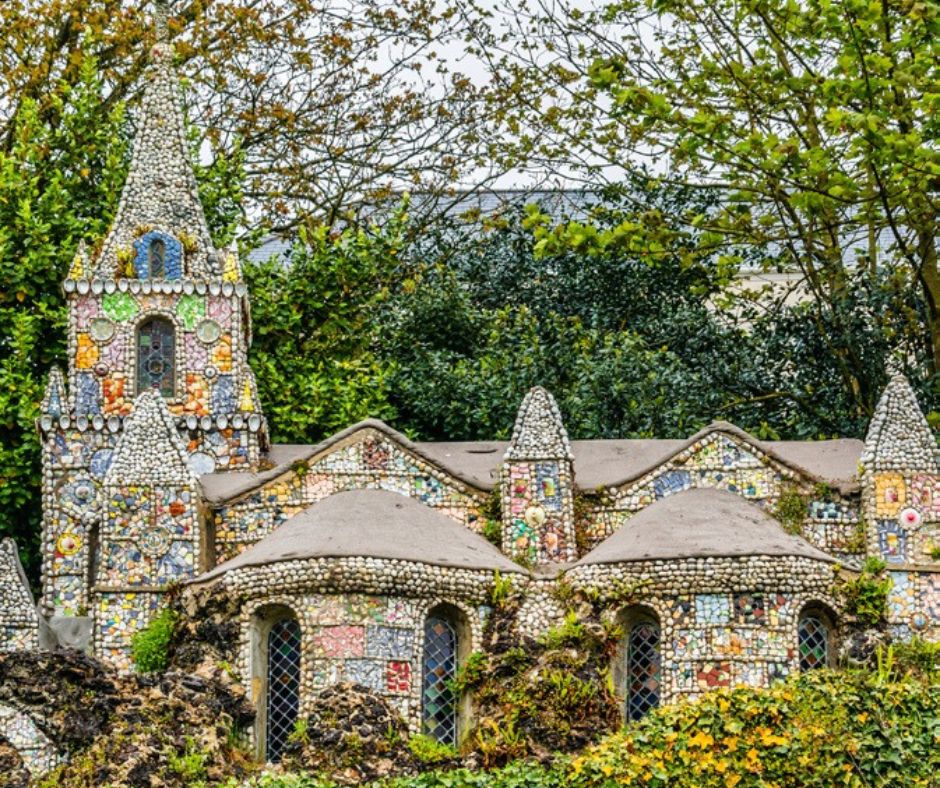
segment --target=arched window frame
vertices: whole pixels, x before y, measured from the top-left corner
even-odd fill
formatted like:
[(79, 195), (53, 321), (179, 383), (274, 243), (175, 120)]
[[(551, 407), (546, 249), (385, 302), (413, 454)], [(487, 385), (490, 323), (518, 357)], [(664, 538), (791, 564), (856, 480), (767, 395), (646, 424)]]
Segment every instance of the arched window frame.
[(165, 310), (151, 310), (141, 315), (134, 325), (132, 337), (132, 363), (129, 376), (132, 383), (134, 397), (151, 387), (141, 387), (139, 371), (140, 353), (140, 331), (149, 322), (156, 319), (164, 321), (173, 328), (174, 350), (172, 357), (174, 366), (172, 393), (164, 396), (169, 400), (178, 400), (182, 397), (183, 382), (180, 372), (183, 368), (183, 333), (175, 315)]
[[(624, 632), (617, 651), (613, 673), (615, 685), (622, 700), (622, 711), (625, 722), (633, 721), (643, 718), (650, 710), (662, 704), (662, 630), (659, 615), (652, 609), (643, 605), (636, 605), (623, 609), (616, 619)], [(638, 648), (641, 644), (635, 641), (642, 633), (644, 628), (654, 627), (656, 633), (654, 659), (650, 666), (655, 668), (655, 672), (648, 678), (656, 684), (653, 693), (653, 702), (650, 702), (650, 690), (638, 691), (634, 684), (635, 674), (639, 666), (635, 661), (639, 656)]]
[[(184, 250), (181, 242), (168, 233), (156, 229), (145, 232), (133, 242), (134, 253), (133, 270), (137, 279), (171, 280), (181, 279), (183, 273), (183, 266)], [(162, 266), (161, 270), (154, 270), (152, 266), (155, 241), (163, 244)]]
[(250, 661), (251, 684), (258, 689), (253, 697), (255, 709), (254, 737), (255, 753), (259, 760), (265, 761), (269, 760), (269, 737), (270, 657), (270, 641), (272, 632), (280, 623), (288, 620), (296, 623), (299, 633), (298, 656), (297, 719), (302, 716), (302, 704), (301, 689), (305, 666), (303, 645), (304, 641), (304, 627), (302, 621), (291, 606), (281, 602), (264, 604), (251, 614)]
[[(427, 728), (428, 712), (427, 708), (428, 670), (428, 626), (433, 619), (440, 619), (449, 625), (455, 637), (455, 660), (452, 675), (447, 680), (455, 675), (464, 663), (471, 650), (471, 633), (467, 614), (457, 606), (449, 603), (442, 603), (430, 608), (424, 617), (421, 632), (420, 664), (421, 668), (421, 732), (430, 735), (434, 735)], [(443, 742), (455, 746), (459, 745), (463, 735), (468, 730), (471, 712), (471, 698), (465, 693), (454, 698), (454, 733), (450, 739)]]
[[(836, 663), (837, 646), (836, 629), (836, 617), (828, 606), (820, 602), (813, 601), (806, 604), (801, 608), (797, 621), (796, 634), (797, 649), (796, 654), (797, 666), (800, 672), (805, 672), (824, 667), (834, 667)], [(812, 665), (804, 655), (804, 626), (811, 621), (816, 622), (816, 625), (821, 626), (821, 632), (825, 639), (825, 652), (820, 664), (815, 658)]]

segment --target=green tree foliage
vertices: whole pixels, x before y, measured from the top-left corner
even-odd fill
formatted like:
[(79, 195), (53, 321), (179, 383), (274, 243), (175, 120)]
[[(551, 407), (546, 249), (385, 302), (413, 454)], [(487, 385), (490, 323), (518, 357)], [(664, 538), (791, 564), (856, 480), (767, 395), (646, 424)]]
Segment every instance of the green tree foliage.
[[(835, 327), (809, 319), (810, 304), (778, 304), (772, 309), (752, 298), (727, 296), (731, 275), (720, 255), (683, 254), (698, 243), (694, 233), (686, 232), (674, 254), (656, 257), (618, 247), (592, 254), (561, 247), (548, 257), (539, 253), (539, 242), (523, 226), (542, 222), (540, 210), (532, 208), (525, 219), (516, 212), (490, 222), (485, 233), (458, 223), (438, 227), (407, 252), (416, 259), (414, 278), (406, 281), (382, 316), (379, 349), (389, 368), (388, 395), (398, 414), (398, 425), (424, 438), (507, 437), (519, 402), (530, 385), (543, 385), (555, 392), (573, 437), (684, 437), (715, 419), (727, 419), (768, 439), (864, 435), (868, 416), (855, 407), (853, 392), (844, 387), (828, 343)], [(916, 365), (925, 356), (910, 330), (922, 306), (911, 291), (883, 278), (875, 286), (859, 278), (844, 295), (850, 337), (866, 377), (877, 390), (884, 386), (884, 356), (899, 350)], [(711, 211), (718, 202), (699, 190), (669, 189), (637, 179), (624, 200), (622, 190), (609, 196), (597, 214), (599, 222), (616, 225), (633, 203), (643, 202), (647, 215), (663, 215), (685, 207)]]
[(302, 228), (289, 265), (276, 258), (245, 267), (245, 275), (252, 293), (253, 341), (250, 357), (275, 442), (314, 442), (365, 417), (392, 418), (394, 413), (387, 400), (388, 368), (373, 350), (376, 316), (386, 301), (392, 285), (402, 277), (403, 215), (392, 219), (384, 229), (350, 229), (334, 234), (322, 225)]
[(537, 160), (549, 167), (573, 169), (596, 181), (647, 164), (664, 182), (719, 190), (717, 209), (703, 212), (691, 205), (642, 219), (640, 209), (626, 213), (622, 222), (600, 228), (591, 222), (539, 228), (542, 251), (573, 249), (586, 252), (619, 248), (644, 253), (651, 261), (672, 254), (689, 227), (699, 230), (687, 255), (720, 253), (728, 265), (737, 264), (741, 247), (762, 249), (770, 265), (799, 273), (807, 298), (800, 320), (812, 323), (819, 351), (833, 360), (831, 385), (840, 385), (856, 419), (871, 415), (883, 379), (869, 375), (870, 362), (858, 348), (857, 292), (887, 286), (889, 294), (904, 291), (900, 301), (883, 299), (885, 307), (903, 312), (915, 300), (919, 308), (881, 330), (895, 330), (902, 321), (921, 363), (916, 377), (929, 378), (940, 370), (940, 278), (937, 260), (938, 113), (936, 75), (940, 20), (936, 3), (813, 0), (808, 3), (646, 0), (584, 3), (527, 1), (499, 6), (508, 20), (505, 30), (494, 30), (487, 20), (477, 27), (480, 55), (488, 57), (505, 100), (492, 100), (513, 140), (505, 149), (509, 162)]

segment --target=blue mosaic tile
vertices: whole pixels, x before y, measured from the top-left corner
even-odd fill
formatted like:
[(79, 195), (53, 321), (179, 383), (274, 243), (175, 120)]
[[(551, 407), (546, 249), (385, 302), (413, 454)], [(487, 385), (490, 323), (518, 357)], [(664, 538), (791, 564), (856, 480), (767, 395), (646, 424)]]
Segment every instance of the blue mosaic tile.
[(729, 597), (722, 594), (697, 594), (695, 598), (696, 620), (699, 625), (708, 624), (727, 624), (730, 620), (731, 609)]
[(357, 683), (377, 692), (383, 692), (385, 688), (385, 662), (366, 659), (349, 659), (344, 662), (343, 672), (345, 681)]
[(562, 494), (560, 484), (558, 463), (539, 463), (535, 464), (537, 489), (537, 497), (542, 506), (549, 511), (560, 511), (562, 507)]
[(408, 629), (369, 625), (366, 631), (366, 656), (397, 660), (411, 660), (413, 653), (413, 632)]
[(181, 243), (168, 234), (157, 231), (149, 231), (142, 236), (133, 243), (136, 253), (134, 265), (136, 277), (142, 279), (151, 278), (149, 258), (150, 243), (154, 240), (162, 240), (165, 246), (164, 259), (164, 275), (156, 278), (171, 279), (179, 279), (182, 273), (182, 260), (183, 252)]
[(878, 520), (877, 525), (879, 548), (884, 559), (889, 563), (905, 563), (907, 550), (907, 535), (895, 520)]
[(79, 372), (76, 376), (76, 389), (75, 398), (77, 415), (94, 415), (100, 413), (100, 390), (98, 381), (92, 372)]
[(232, 375), (220, 375), (212, 389), (211, 406), (212, 411), (217, 414), (222, 413), (232, 413), (236, 408), (234, 382)]
[(688, 470), (672, 470), (664, 473), (657, 477), (653, 482), (654, 493), (658, 499), (665, 497), (671, 494), (689, 489), (692, 485), (691, 476)]
[(113, 457), (113, 450), (109, 448), (105, 448), (97, 451), (93, 454), (90, 461), (89, 468), (91, 475), (98, 480), (102, 480), (106, 474), (111, 464)]

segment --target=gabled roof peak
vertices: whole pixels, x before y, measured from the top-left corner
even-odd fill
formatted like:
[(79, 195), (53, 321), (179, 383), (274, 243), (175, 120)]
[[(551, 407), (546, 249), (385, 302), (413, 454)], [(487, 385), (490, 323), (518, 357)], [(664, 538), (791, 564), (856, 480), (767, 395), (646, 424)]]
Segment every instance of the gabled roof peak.
[(145, 233), (157, 227), (176, 239), (185, 250), (183, 274), (197, 279), (220, 276), (218, 256), (213, 246), (200, 200), (190, 157), (179, 81), (173, 65), (173, 47), (162, 38), (151, 47), (146, 83), (137, 116), (137, 131), (128, 173), (114, 220), (101, 250), (86, 276), (105, 278), (140, 277), (130, 260), (141, 251), (134, 249), (134, 242)]
[(125, 421), (124, 429), (117, 442), (113, 461), (104, 480), (105, 485), (143, 484), (185, 486), (195, 487), (198, 483), (188, 465), (188, 454), (180, 436), (174, 420), (163, 397), (155, 391), (144, 391), (137, 397), (130, 417)]
[(907, 378), (895, 368), (888, 367), (893, 373), (876, 407), (870, 423), (861, 462), (870, 471), (911, 469), (934, 473), (938, 471), (936, 438), (921, 410), (914, 392)]
[(504, 457), (505, 460), (573, 459), (567, 433), (558, 407), (553, 395), (541, 386), (531, 388), (521, 403), (514, 427), (511, 441)]
[(50, 371), (49, 376), (41, 406), (40, 413), (58, 418), (67, 411), (67, 396), (62, 372), (58, 366), (53, 366)]

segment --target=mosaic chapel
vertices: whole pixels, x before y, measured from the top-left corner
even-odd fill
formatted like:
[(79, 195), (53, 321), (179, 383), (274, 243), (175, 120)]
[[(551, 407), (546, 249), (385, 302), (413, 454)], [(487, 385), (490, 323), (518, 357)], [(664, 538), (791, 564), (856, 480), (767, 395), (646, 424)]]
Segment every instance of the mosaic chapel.
[[(565, 616), (556, 588), (563, 583), (609, 601), (608, 615), (622, 625), (623, 641), (611, 671), (625, 719), (638, 719), (655, 705), (733, 685), (763, 686), (790, 673), (835, 663), (846, 612), (833, 586), (873, 556), (886, 561), (890, 578), (889, 629), (895, 638), (940, 639), (940, 475), (935, 438), (904, 375), (893, 373), (863, 440), (761, 441), (729, 423), (717, 422), (684, 440), (570, 440), (552, 394), (536, 387), (522, 399), (510, 441), (414, 442), (377, 419), (360, 422), (315, 445), (272, 445), (247, 354), (252, 338), (250, 299), (235, 249), (213, 247), (189, 159), (180, 89), (167, 43), (154, 45), (129, 173), (110, 232), (96, 249), (79, 248), (63, 285), (69, 308), (67, 371), (51, 370), (37, 426), (43, 453), (42, 594), (34, 601), (11, 540), (0, 543), (0, 650), (76, 647), (129, 670), (131, 637), (160, 609), (169, 586), (216, 590), (239, 599), (240, 659), (235, 668), (258, 711), (253, 738), (260, 756), (275, 761), (312, 694), (337, 681), (354, 681), (383, 696), (415, 730), (456, 745), (473, 715), (473, 698), (456, 697), (450, 678), (479, 646), (495, 584), (509, 585), (524, 598), (514, 626), (537, 638)], [(28, 717), (0, 705), (0, 726), (36, 769), (55, 758), (54, 749)], [(802, 505), (796, 524), (782, 521), (783, 502)]]

